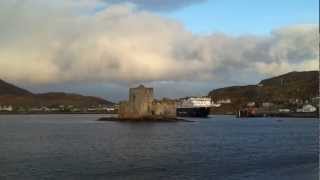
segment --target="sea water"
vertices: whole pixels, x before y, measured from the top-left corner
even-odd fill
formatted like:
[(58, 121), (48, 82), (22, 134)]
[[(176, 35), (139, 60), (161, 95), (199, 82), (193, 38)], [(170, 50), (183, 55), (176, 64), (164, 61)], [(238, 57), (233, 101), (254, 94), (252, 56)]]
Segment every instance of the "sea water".
[(142, 179), (158, 180), (183, 179), (204, 180), (208, 179), (223, 180), (314, 180), (318, 179), (318, 119), (275, 118), (262, 118), (238, 119), (231, 116), (215, 116), (204, 119), (190, 119), (195, 122), (159, 123), (137, 123), (103, 122), (96, 121), (101, 115), (0, 115), (0, 179), (66, 179), (70, 180), (93, 179), (121, 180)]

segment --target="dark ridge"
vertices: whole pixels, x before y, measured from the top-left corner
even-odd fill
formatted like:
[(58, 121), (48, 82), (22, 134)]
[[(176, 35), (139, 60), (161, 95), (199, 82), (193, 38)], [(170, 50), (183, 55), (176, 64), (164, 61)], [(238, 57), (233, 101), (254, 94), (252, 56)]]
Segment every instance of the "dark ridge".
[(309, 71), (299, 72), (293, 71), (295, 72), (290, 72), (286, 74), (267, 79), (261, 81), (260, 84), (272, 86), (286, 86), (294, 84), (299, 84), (308, 82), (317, 84), (318, 82), (318, 78), (317, 78), (319, 71)]
[(104, 105), (113, 105), (114, 103), (101, 98), (90, 96), (85, 96), (78, 94), (71, 93), (55, 92), (48, 92), (50, 93), (37, 94), (37, 98), (41, 101), (46, 103), (48, 105), (54, 105), (58, 104), (67, 105), (71, 104), (76, 105), (80, 107), (91, 106), (95, 106), (103, 104)]
[(84, 107), (101, 105), (105, 105), (109, 106), (115, 104), (112, 102), (101, 98), (90, 96), (84, 96), (79, 94), (59, 92), (51, 92), (39, 94), (34, 94), (26, 90), (6, 82), (0, 79), (0, 104), (12, 105), (15, 106), (23, 106), (27, 107), (34, 106), (48, 106), (69, 105), (73, 105), (79, 107)]
[(32, 95), (32, 93), (24, 89), (20, 88), (16, 86), (6, 82), (0, 79), (0, 95)]

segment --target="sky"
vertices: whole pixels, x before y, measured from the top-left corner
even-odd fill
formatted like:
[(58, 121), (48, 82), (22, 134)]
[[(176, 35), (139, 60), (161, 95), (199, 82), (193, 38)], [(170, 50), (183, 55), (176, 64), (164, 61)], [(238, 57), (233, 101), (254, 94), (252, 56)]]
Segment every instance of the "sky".
[(188, 29), (195, 33), (208, 34), (214, 32), (221, 32), (237, 36), (237, 35), (248, 34), (265, 35), (270, 33), (274, 29), (297, 24), (314, 24), (319, 22), (319, 0), (240, 0), (210, 0), (205, 2), (193, 5), (164, 15), (174, 18), (184, 23)]
[(245, 0), (123, 0), (57, 0), (53, 1), (33, 0), (1, 0), (0, 5), (0, 78), (37, 93), (52, 91), (62, 91), (102, 97), (114, 101), (125, 100), (128, 95), (128, 88), (141, 84), (154, 87), (157, 98), (168, 97), (200, 96), (205, 95), (212, 89), (235, 85), (256, 84), (262, 79), (293, 71), (317, 70), (319, 66), (319, 0), (268, 0), (263, 1)]

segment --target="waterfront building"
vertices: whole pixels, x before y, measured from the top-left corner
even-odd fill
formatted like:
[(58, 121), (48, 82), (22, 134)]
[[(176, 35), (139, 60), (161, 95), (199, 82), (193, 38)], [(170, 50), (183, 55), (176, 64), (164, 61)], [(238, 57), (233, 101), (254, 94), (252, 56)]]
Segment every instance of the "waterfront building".
[(215, 103), (220, 104), (230, 104), (231, 103), (231, 99), (222, 99), (220, 100), (219, 100)]
[(0, 105), (0, 111), (5, 111), (9, 112), (13, 111), (13, 107), (10, 105)]
[(221, 104), (219, 103), (212, 102), (211, 106), (214, 107), (221, 107)]
[(296, 110), (298, 111), (296, 112), (316, 112), (317, 110), (317, 108), (309, 104), (305, 105), (301, 108)]
[(247, 107), (254, 107), (256, 105), (255, 102), (248, 102), (247, 105)]
[(291, 112), (291, 110), (286, 108), (282, 109), (279, 109), (278, 111), (283, 113), (287, 113)]
[(33, 107), (29, 109), (28, 110), (28, 111), (35, 112), (50, 112), (51, 110), (51, 109), (45, 106), (40, 106), (42, 107)]
[(262, 105), (262, 107), (267, 108), (273, 107), (275, 105), (273, 103), (269, 102), (263, 102)]

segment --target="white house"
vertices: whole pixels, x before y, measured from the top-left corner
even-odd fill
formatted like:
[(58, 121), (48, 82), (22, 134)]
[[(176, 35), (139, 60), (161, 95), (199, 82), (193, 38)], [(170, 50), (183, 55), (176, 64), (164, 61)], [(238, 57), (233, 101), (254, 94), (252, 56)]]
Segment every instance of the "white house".
[(315, 112), (317, 110), (316, 107), (313, 106), (309, 104), (305, 105), (301, 108), (296, 110), (298, 111), (296, 112)]
[(13, 111), (13, 107), (10, 105), (0, 105), (0, 111), (9, 111), (9, 112)]
[(212, 106), (213, 107), (221, 107), (221, 104), (219, 103), (214, 103), (213, 101)]
[(273, 106), (274, 106), (274, 104), (270, 102), (263, 102), (262, 105), (262, 107), (269, 108)]
[(283, 108), (285, 109), (280, 109), (278, 110), (279, 112), (288, 113), (290, 112), (290, 109), (289, 109)]
[(252, 107), (256, 105), (255, 102), (248, 102), (247, 105), (248, 107)]
[(222, 99), (220, 100), (219, 100), (215, 103), (220, 104), (230, 104), (231, 103), (231, 99)]

